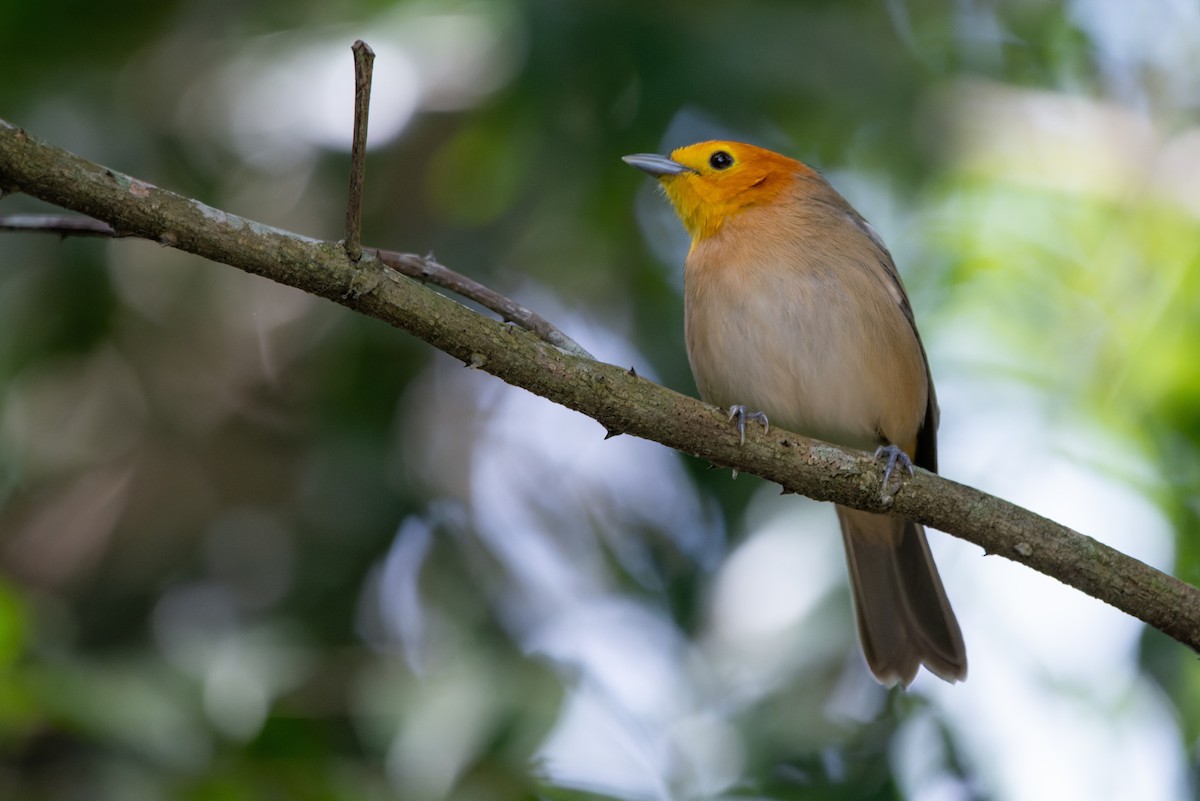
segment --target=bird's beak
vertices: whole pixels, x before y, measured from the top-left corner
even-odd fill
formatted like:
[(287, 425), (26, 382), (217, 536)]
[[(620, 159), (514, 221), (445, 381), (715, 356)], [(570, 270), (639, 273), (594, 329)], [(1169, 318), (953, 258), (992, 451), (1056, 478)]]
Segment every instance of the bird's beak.
[(695, 170), (665, 156), (653, 154), (635, 154), (621, 157), (623, 161), (653, 176), (658, 177), (677, 175), (688, 172), (695, 172)]

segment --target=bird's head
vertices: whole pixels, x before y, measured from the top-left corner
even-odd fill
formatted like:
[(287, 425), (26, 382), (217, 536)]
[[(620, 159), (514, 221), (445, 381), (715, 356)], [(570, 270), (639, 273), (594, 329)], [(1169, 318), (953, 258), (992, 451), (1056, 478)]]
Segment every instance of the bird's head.
[(667, 196), (694, 242), (715, 234), (725, 223), (750, 207), (777, 201), (799, 175), (813, 174), (810, 168), (797, 161), (757, 146), (737, 142), (714, 140), (675, 149), (669, 156), (642, 154), (624, 156), (624, 161), (658, 178)]

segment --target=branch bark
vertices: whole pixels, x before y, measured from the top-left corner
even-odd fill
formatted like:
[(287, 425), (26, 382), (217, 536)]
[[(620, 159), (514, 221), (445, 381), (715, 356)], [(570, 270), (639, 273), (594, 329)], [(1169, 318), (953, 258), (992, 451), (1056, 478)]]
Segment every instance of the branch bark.
[[(1200, 650), (1200, 590), (1092, 539), (993, 496), (919, 469), (891, 496), (882, 496), (879, 468), (866, 454), (774, 429), (767, 435), (756, 432), (743, 446), (721, 410), (652, 383), (627, 370), (558, 349), (532, 333), (484, 317), (385, 266), (377, 253), (366, 249), (354, 263), (338, 243), (319, 241), (238, 217), (114, 171), (47, 144), (0, 119), (0, 191), (20, 191), (109, 224), (118, 236), (139, 236), (308, 291), (403, 329), (463, 362), (596, 419), (611, 433), (629, 433), (777, 483), (789, 491), (870, 511), (899, 514), (954, 535), (1044, 573), (1135, 616), (1195, 650)], [(422, 262), (420, 255), (396, 254), (401, 259)]]

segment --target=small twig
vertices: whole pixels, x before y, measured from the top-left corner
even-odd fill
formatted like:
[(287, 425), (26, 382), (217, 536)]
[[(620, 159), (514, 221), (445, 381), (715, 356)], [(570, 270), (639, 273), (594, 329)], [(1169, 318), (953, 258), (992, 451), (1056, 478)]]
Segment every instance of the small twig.
[(585, 358), (595, 359), (590, 353), (544, 318), (485, 285), (445, 267), (431, 257), (378, 249), (367, 249), (384, 264), (408, 276), (424, 283), (432, 283), (478, 303), (484, 307), (498, 314), (507, 322), (512, 322), (533, 333), (543, 340), (565, 352)]
[(357, 40), (352, 47), (355, 69), (354, 127), (352, 143), (349, 188), (344, 246), (347, 256), (356, 263), (362, 256), (361, 235), (361, 214), (362, 194), (365, 171), (365, 157), (373, 63), (375, 55), (372, 49), (362, 40)]
[(116, 238), (127, 236), (117, 232), (108, 224), (98, 220), (86, 217), (58, 215), (11, 215), (0, 217), (0, 230), (9, 231), (54, 233), (62, 237), (73, 236)]

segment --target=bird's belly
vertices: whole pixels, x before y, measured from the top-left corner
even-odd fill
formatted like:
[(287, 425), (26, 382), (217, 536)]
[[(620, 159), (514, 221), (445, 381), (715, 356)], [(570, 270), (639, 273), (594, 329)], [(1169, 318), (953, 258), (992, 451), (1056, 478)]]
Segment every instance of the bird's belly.
[[(772, 424), (815, 438), (866, 450), (886, 441), (906, 443), (914, 439), (925, 414), (926, 390), (923, 361), (914, 340), (896, 341), (896, 327), (885, 325), (825, 288), (814, 292), (729, 292), (720, 297), (690, 298), (685, 311), (689, 360), (702, 398), (721, 407), (741, 403), (749, 410), (765, 412)], [(898, 308), (894, 312), (904, 323), (903, 333), (909, 326)], [(915, 368), (921, 372), (915, 383), (911, 371)]]

